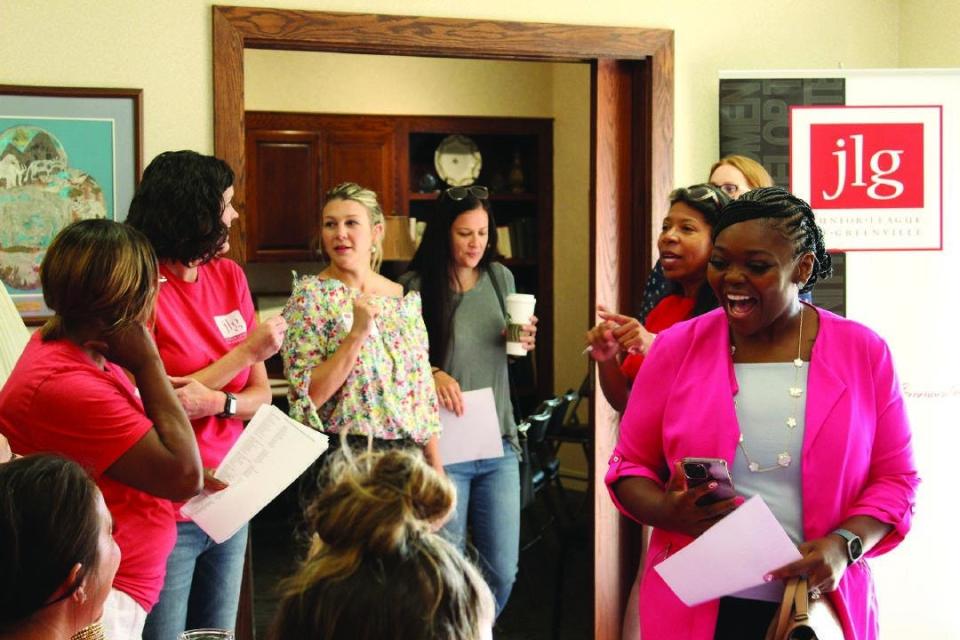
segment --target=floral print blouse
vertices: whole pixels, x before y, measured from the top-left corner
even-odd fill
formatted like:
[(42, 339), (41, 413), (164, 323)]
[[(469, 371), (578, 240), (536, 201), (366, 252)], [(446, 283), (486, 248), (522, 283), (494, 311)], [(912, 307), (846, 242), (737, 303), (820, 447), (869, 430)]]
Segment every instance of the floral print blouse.
[(353, 369), (340, 389), (324, 404), (317, 408), (308, 393), (312, 370), (335, 353), (352, 326), (353, 302), (360, 292), (335, 279), (321, 279), (315, 276), (305, 276), (297, 282), (283, 312), (288, 327), (281, 352), (286, 376), (290, 386), (288, 395), (291, 417), (310, 427), (328, 433), (339, 433), (345, 429), (353, 435), (369, 435), (386, 440), (409, 438), (421, 445), (440, 433), (439, 406), (428, 357), (428, 337), (421, 313), (421, 297), (414, 291), (402, 297), (373, 296), (380, 310), (374, 328), (366, 338)]

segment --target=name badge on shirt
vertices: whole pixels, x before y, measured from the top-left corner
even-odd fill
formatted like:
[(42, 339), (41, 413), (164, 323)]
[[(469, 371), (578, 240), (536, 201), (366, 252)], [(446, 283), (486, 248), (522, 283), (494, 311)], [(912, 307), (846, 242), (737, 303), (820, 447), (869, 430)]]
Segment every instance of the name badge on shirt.
[(224, 339), (228, 341), (245, 335), (247, 331), (247, 325), (239, 310), (235, 310), (226, 315), (214, 316), (214, 319)]

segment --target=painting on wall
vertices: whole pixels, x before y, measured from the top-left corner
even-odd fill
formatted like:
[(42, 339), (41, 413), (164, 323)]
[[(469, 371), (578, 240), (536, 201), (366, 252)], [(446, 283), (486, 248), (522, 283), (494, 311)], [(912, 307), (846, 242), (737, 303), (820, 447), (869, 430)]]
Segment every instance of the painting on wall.
[(44, 302), (39, 277), (40, 265), (47, 248), (60, 230), (71, 222), (89, 218), (124, 219), (141, 171), (141, 90), (10, 86), (0, 84), (0, 281), (13, 300), (25, 322), (37, 325), (51, 315)]

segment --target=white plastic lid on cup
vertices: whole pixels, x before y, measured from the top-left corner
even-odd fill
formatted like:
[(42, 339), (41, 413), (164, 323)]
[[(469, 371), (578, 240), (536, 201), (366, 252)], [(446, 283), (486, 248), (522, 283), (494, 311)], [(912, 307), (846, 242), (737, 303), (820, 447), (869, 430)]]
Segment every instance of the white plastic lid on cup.
[(235, 640), (235, 636), (233, 630), (219, 629), (211, 629), (196, 629), (184, 631), (178, 636), (178, 640)]

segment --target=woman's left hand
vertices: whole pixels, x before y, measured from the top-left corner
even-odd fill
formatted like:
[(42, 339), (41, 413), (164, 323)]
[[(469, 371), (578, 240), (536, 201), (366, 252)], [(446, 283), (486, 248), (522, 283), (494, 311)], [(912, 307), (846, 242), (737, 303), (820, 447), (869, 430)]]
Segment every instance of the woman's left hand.
[(195, 419), (220, 413), (224, 405), (222, 394), (205, 386), (201, 383), (191, 378), (168, 376), (176, 395), (189, 419)]
[(535, 315), (531, 316), (529, 324), (523, 325), (520, 340), (523, 350), (530, 351), (534, 349), (536, 344), (536, 336), (538, 319)]
[(848, 565), (848, 557), (845, 543), (841, 537), (831, 534), (824, 537), (805, 542), (798, 546), (803, 558), (771, 572), (771, 579), (786, 579), (792, 577), (807, 575), (808, 587), (812, 592), (815, 588), (822, 592), (829, 592), (836, 589)]

